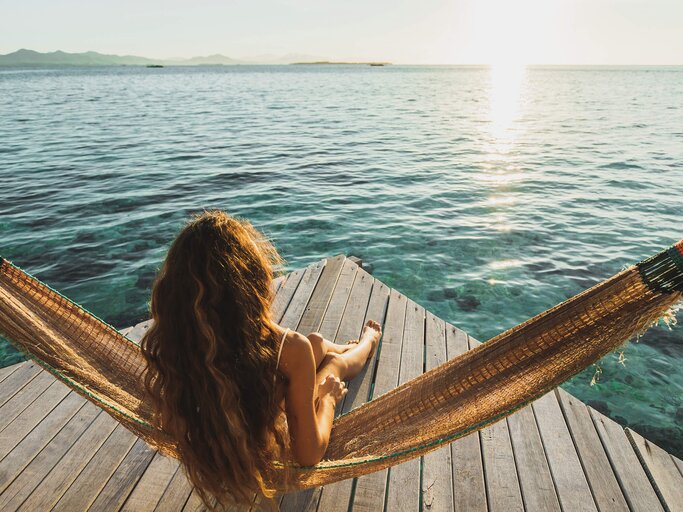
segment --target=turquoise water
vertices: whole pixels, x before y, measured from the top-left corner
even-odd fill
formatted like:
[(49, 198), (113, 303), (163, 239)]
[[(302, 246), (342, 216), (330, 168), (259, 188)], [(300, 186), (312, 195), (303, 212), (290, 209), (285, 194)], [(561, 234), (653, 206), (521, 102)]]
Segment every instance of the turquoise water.
[[(372, 265), (375, 276), (482, 341), (552, 306), (683, 237), (680, 219), (683, 195), (683, 68), (596, 68), (504, 69), (431, 67), (239, 66), (194, 68), (116, 68), (0, 71), (0, 253), (116, 326), (123, 328), (146, 318), (150, 285), (167, 246), (189, 213), (210, 207), (247, 217), (273, 239), (292, 269), (338, 253), (355, 254)], [(627, 346), (625, 367), (610, 355), (602, 363), (602, 380), (591, 388), (592, 368), (565, 385), (570, 392), (678, 454), (683, 454), (683, 329), (655, 328), (638, 343)], [(0, 367), (21, 359), (6, 343), (0, 346)]]

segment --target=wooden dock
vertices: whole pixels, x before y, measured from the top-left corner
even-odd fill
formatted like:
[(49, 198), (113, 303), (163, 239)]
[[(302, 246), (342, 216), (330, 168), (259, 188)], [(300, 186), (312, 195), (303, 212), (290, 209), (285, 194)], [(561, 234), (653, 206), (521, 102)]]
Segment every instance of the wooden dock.
[[(282, 511), (502, 511), (683, 511), (683, 462), (627, 428), (621, 426), (558, 388), (502, 421), (415, 460), (353, 480), (283, 496), (278, 501)], [(0, 370), (0, 511), (59, 511), (192, 511), (204, 509), (176, 461), (159, 455), (106, 414), (29, 360)], [(315, 263), (276, 280), (275, 320), (304, 334), (314, 331), (340, 343), (359, 336), (365, 320), (372, 318), (382, 323), (384, 332), (375, 362), (353, 381), (339, 410), (348, 411), (479, 343), (461, 330), (438, 318), (395, 289), (391, 289), (342, 255)], [(144, 323), (123, 330), (132, 340), (139, 340), (148, 325)], [(250, 510), (269, 510), (265, 504), (255, 500)]]

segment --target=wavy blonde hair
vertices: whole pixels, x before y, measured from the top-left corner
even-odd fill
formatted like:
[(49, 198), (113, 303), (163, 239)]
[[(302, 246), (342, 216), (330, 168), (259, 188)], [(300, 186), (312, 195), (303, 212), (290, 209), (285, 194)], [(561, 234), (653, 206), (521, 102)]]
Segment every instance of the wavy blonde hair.
[(275, 494), (269, 483), (274, 470), (274, 461), (283, 457), (286, 440), (277, 420), (282, 410), (276, 396), (276, 362), (279, 339), (275, 324), (271, 319), (273, 267), (283, 262), (272, 244), (246, 220), (234, 218), (221, 211), (209, 211), (193, 218), (182, 230), (172, 244), (152, 289), (151, 312), (154, 323), (141, 341), (141, 348), (149, 367), (144, 380), (160, 427), (175, 439), (186, 472), (205, 504), (214, 511), (214, 506), (250, 502), (255, 491), (271, 498)]

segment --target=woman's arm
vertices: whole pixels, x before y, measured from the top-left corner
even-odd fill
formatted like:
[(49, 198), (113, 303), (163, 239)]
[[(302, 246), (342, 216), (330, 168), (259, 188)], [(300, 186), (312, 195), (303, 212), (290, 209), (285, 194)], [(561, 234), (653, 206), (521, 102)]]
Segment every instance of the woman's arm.
[(316, 366), (312, 347), (309, 339), (295, 332), (292, 332), (283, 351), (281, 358), (281, 367), (289, 381), (285, 400), (287, 419), (293, 455), (296, 461), (301, 465), (308, 466), (317, 464), (323, 457), (328, 445), (337, 401), (346, 393), (340, 380), (330, 375), (318, 386), (316, 380)]

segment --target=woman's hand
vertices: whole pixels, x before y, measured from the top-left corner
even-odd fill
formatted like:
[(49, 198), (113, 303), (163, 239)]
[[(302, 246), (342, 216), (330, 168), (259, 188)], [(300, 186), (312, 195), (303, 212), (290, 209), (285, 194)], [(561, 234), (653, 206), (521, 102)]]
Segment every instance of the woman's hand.
[(333, 399), (336, 403), (347, 394), (348, 390), (345, 383), (335, 376), (330, 373), (318, 386), (318, 397), (321, 398), (328, 396)]

